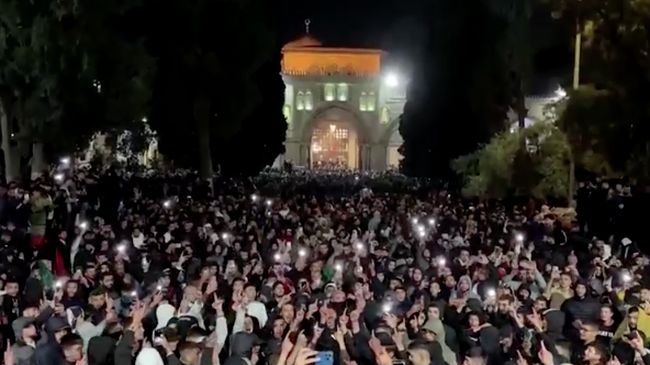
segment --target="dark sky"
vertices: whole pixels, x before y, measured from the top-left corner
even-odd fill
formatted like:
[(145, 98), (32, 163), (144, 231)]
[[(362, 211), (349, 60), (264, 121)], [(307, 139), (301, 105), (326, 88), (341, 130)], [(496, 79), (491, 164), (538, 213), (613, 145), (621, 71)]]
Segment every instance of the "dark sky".
[(305, 33), (304, 19), (311, 18), (310, 33), (321, 40), (327, 45), (340, 46), (379, 48), (389, 52), (390, 60), (405, 61), (413, 57), (426, 42), (426, 28), (422, 23), (419, 10), (421, 6), (422, 0), (339, 0), (319, 1), (307, 0), (301, 1), (287, 0), (279, 10), (280, 30), (279, 38), (283, 44), (296, 38)]
[[(317, 37), (327, 45), (335, 46), (366, 47), (379, 48), (389, 52), (388, 62), (410, 68), (418, 59), (421, 49), (426, 46), (428, 35), (425, 10), (427, 0), (282, 0), (282, 5), (277, 8), (279, 25), (279, 42), (283, 44), (300, 36), (305, 32), (304, 19), (311, 18), (310, 30), (313, 36)], [(536, 51), (533, 58), (533, 66), (536, 77), (544, 79), (565, 77), (571, 63), (571, 31), (560, 21), (551, 19), (549, 12), (535, 1), (535, 7), (531, 23), (531, 35)]]

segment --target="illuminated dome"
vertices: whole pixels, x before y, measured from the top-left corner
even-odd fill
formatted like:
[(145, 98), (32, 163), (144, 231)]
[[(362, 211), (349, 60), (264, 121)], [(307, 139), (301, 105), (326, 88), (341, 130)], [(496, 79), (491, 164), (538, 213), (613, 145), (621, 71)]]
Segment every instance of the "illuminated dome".
[(283, 50), (296, 48), (315, 47), (322, 47), (322, 42), (310, 35), (307, 34), (297, 39), (288, 43), (283, 46)]

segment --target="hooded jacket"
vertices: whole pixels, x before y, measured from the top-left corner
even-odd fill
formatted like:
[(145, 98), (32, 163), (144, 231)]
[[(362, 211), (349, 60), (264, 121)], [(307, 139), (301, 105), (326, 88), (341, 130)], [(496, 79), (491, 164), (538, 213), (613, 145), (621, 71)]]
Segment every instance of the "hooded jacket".
[(554, 341), (559, 340), (563, 338), (562, 332), (565, 325), (565, 313), (559, 310), (555, 309), (550, 309), (543, 314), (547, 324), (545, 333)]
[[(480, 300), (478, 294), (472, 291), (473, 285), (470, 277), (466, 275), (460, 277), (456, 286), (455, 290), (453, 290), (451, 294), (450, 299), (471, 299), (471, 298)], [(465, 293), (461, 293), (459, 289), (462, 282), (466, 282), (468, 285), (468, 291)]]
[(31, 364), (32, 358), (36, 347), (29, 345), (22, 341), (22, 329), (31, 324), (35, 322), (33, 321), (35, 320), (24, 317), (20, 317), (12, 322), (12, 329), (14, 333), (15, 337), (17, 341), (13, 348), (15, 363), (18, 365), (26, 365)]
[(440, 319), (431, 319), (424, 324), (423, 328), (432, 332), (436, 335), (436, 341), (440, 344), (442, 351), (442, 355), (446, 363), (452, 365), (457, 363), (456, 354), (451, 350), (447, 344), (446, 339), (446, 332), (443, 324)]
[(88, 349), (87, 356), (88, 365), (114, 365), (114, 354), (116, 342), (114, 338), (107, 336), (98, 336), (90, 339), (87, 346)]
[(56, 340), (55, 336), (55, 332), (68, 326), (66, 320), (61, 317), (52, 317), (47, 321), (45, 325), (46, 339), (36, 347), (34, 355), (34, 365), (58, 365), (63, 364), (65, 360), (61, 346)]
[(21, 341), (20, 341), (13, 345), (14, 361), (16, 365), (31, 365), (32, 363), (33, 356), (35, 352), (35, 348)]

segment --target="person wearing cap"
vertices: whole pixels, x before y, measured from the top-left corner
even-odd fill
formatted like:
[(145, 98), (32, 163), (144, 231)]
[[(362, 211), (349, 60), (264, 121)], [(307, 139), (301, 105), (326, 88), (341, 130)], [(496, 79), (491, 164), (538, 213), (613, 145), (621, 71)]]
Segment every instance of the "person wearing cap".
[(61, 339), (70, 332), (70, 327), (66, 319), (62, 317), (56, 316), (50, 318), (45, 325), (46, 337), (43, 342), (36, 347), (34, 355), (34, 365), (58, 365), (64, 362), (63, 352), (61, 346)]
[(38, 333), (33, 319), (25, 317), (21, 317), (12, 322), (12, 327), (16, 341), (13, 346), (13, 350), (15, 362), (16, 365), (28, 365), (32, 364), (33, 357), (37, 343)]

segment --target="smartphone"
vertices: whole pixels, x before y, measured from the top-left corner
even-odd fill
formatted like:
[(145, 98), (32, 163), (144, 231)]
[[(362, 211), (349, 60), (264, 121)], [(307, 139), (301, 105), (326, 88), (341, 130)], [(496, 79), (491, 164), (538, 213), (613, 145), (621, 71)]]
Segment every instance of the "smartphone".
[(318, 352), (317, 356), (319, 360), (314, 364), (316, 365), (333, 365), (333, 352), (331, 351), (321, 351), (319, 352)]

